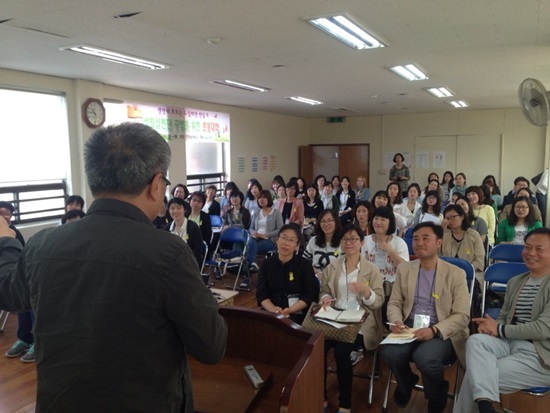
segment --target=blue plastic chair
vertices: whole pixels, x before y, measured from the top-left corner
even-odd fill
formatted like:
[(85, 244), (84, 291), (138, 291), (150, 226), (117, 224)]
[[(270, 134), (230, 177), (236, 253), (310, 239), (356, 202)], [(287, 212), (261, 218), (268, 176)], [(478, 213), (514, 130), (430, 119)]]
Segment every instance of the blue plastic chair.
[(472, 304), (474, 291), (475, 279), (475, 269), (472, 264), (468, 261), (464, 259), (451, 257), (441, 256), (440, 259), (456, 266), (460, 268), (465, 271), (466, 275), (467, 283), (470, 295), (469, 299), (470, 307)]
[[(500, 312), (500, 308), (492, 308), (485, 311), (486, 292), (488, 288), (499, 294), (504, 294), (506, 290), (506, 285), (511, 278), (529, 271), (524, 263), (512, 262), (498, 262), (493, 264), (492, 264), (486, 269), (484, 277), (484, 283), (482, 291), (482, 314), (488, 314), (493, 318), (497, 318)], [(501, 285), (492, 285), (495, 283), (500, 284)]]
[(413, 248), (413, 239), (411, 238), (403, 238), (403, 239), (407, 245), (410, 258), (411, 256), (412, 258), (415, 254)]
[(412, 239), (413, 237), (413, 232), (414, 228), (415, 227), (411, 226), (406, 231), (403, 237), (403, 238), (408, 239), (406, 238)]
[(525, 245), (511, 244), (500, 244), (495, 246), (491, 249), (489, 257), (492, 262), (501, 261), (508, 262), (523, 263), (522, 252)]
[[(205, 265), (218, 268), (218, 269), (223, 276), (228, 268), (238, 268), (236, 278), (233, 286), (225, 284), (226, 288), (236, 289), (241, 272), (244, 266), (245, 273), (249, 278), (249, 271), (246, 254), (247, 254), (247, 246), (249, 234), (247, 230), (241, 227), (230, 227), (222, 231), (214, 253), (211, 259), (205, 261)], [(233, 257), (226, 259), (221, 258), (220, 250), (220, 246), (223, 242), (231, 245), (238, 244), (240, 251)], [(250, 292), (250, 287), (245, 289)]]

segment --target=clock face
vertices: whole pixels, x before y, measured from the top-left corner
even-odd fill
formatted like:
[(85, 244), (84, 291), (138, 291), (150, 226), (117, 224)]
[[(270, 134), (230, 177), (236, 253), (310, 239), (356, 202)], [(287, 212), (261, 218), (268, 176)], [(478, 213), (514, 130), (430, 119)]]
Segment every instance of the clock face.
[(83, 109), (84, 119), (90, 128), (96, 128), (100, 126), (104, 123), (105, 119), (105, 111), (104, 107), (99, 100), (95, 99), (88, 99), (85, 103)]

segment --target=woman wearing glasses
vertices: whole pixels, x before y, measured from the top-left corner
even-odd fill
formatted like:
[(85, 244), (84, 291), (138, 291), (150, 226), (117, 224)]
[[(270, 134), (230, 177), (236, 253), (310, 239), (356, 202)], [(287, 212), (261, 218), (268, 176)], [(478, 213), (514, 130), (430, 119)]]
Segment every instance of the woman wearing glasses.
[(278, 253), (265, 259), (260, 269), (256, 294), (258, 305), (270, 312), (287, 316), (296, 323), (301, 324), (311, 303), (317, 299), (318, 285), (310, 261), (296, 254), (299, 244), (301, 233), (300, 228), (295, 224), (286, 224), (281, 227), (276, 243)]
[(421, 208), (417, 211), (413, 220), (413, 226), (423, 222), (431, 221), (437, 224), (441, 224), (443, 217), (441, 213), (441, 207), (440, 194), (438, 190), (430, 190), (427, 191), (423, 200)]
[[(384, 299), (384, 294), (380, 272), (377, 267), (366, 259), (361, 253), (364, 236), (363, 232), (357, 225), (349, 224), (342, 230), (341, 247), (344, 255), (329, 264), (321, 276), (321, 283), (320, 302), (325, 306), (330, 305), (341, 310), (363, 308), (370, 313), (363, 325), (361, 330), (365, 347), (369, 350), (375, 349), (380, 341), (383, 329), (381, 314), (381, 309)], [(357, 344), (325, 340), (325, 356), (332, 347), (336, 364), (340, 406), (338, 412), (349, 412), (351, 405), (351, 393), (353, 372), (350, 356), (351, 352), (355, 350)], [(325, 367), (325, 388), (326, 386), (326, 365)]]
[(508, 217), (504, 219), (500, 222), (498, 230), (497, 243), (504, 244), (524, 244), (524, 238), (527, 233), (536, 228), (542, 228), (542, 224), (540, 220), (536, 220), (533, 205), (528, 197), (522, 196), (514, 198)]
[(447, 228), (444, 234), (440, 255), (448, 257), (460, 258), (472, 263), (476, 272), (476, 277), (481, 281), (483, 278), (485, 251), (479, 233), (471, 228), (468, 216), (462, 207), (458, 205), (452, 204), (447, 206), (444, 213), (444, 222), (443, 227)]
[(337, 212), (330, 209), (324, 209), (319, 215), (314, 228), (315, 235), (310, 239), (304, 251), (303, 256), (312, 263), (315, 273), (319, 276), (326, 267), (340, 255), (340, 238), (341, 224)]

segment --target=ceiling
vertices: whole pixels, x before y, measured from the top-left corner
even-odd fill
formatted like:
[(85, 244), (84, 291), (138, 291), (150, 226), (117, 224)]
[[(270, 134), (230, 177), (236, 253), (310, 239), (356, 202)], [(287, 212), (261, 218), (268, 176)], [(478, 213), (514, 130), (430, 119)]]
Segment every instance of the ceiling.
[[(424, 87), (446, 86), (474, 109), (518, 107), (517, 90), (523, 78), (534, 77), (550, 88), (550, 0), (252, 0), (146, 0), (89, 1), (75, 0), (2, 0), (0, 11), (0, 67), (63, 77), (90, 80), (123, 87), (191, 99), (304, 117), (379, 115), (457, 110), (425, 92)], [(357, 52), (303, 21), (302, 17), (324, 15), (344, 11), (380, 38), (388, 47)], [(110, 63), (96, 58), (60, 50), (60, 47), (84, 43), (170, 64), (170, 69), (153, 71)], [(430, 80), (410, 82), (395, 76), (387, 67), (414, 62), (430, 74)], [(269, 93), (249, 92), (210, 83), (210, 81), (231, 79), (269, 88)], [(311, 106), (285, 99), (297, 95), (323, 101), (325, 105)], [(140, 13), (130, 18), (113, 18), (117, 15), (134, 12)], [(208, 44), (207, 38), (220, 38), (219, 44)]]

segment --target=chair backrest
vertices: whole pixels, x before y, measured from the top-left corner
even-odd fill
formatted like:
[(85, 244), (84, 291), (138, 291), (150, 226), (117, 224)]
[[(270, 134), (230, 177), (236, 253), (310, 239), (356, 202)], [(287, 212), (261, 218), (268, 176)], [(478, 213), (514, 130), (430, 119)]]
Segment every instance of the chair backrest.
[(212, 228), (219, 228), (223, 226), (223, 221), (220, 215), (210, 215), (211, 225)]
[(413, 248), (413, 239), (411, 238), (403, 238), (403, 239), (407, 245), (409, 254), (409, 256), (414, 256), (415, 254)]
[[(507, 262), (498, 262), (493, 264), (492, 264), (485, 270), (483, 287), (482, 290), (482, 314), (486, 313), (486, 308), (485, 310), (486, 302), (487, 290), (492, 283), (507, 284), (509, 280), (515, 276), (528, 272), (527, 266), (523, 263)], [(498, 317), (499, 310), (495, 309), (488, 309), (492, 311), (490, 315), (494, 318)], [(505, 288), (502, 288), (501, 294), (505, 292)], [(500, 290), (501, 288), (495, 290)]]
[(441, 256), (440, 259), (456, 266), (460, 268), (465, 271), (467, 282), (468, 288), (470, 295), (470, 305), (472, 304), (474, 291), (475, 275), (475, 270), (472, 264), (465, 259), (450, 257)]
[(407, 238), (412, 239), (413, 237), (413, 232), (414, 228), (415, 227), (411, 226), (406, 231), (404, 235), (404, 238)]
[(484, 279), (486, 283), (498, 283), (507, 284), (510, 279), (515, 276), (528, 272), (526, 265), (522, 261), (521, 263), (515, 262), (498, 262), (493, 264), (492, 264), (487, 268), (485, 272)]
[(241, 227), (228, 227), (221, 233), (220, 238), (220, 242), (237, 243), (246, 245), (248, 239), (248, 235), (249, 235), (247, 230)]
[(511, 244), (501, 244), (494, 246), (491, 250), (490, 254), (490, 258), (493, 262), (496, 261), (501, 261), (519, 263), (523, 263), (522, 252), (525, 245)]

